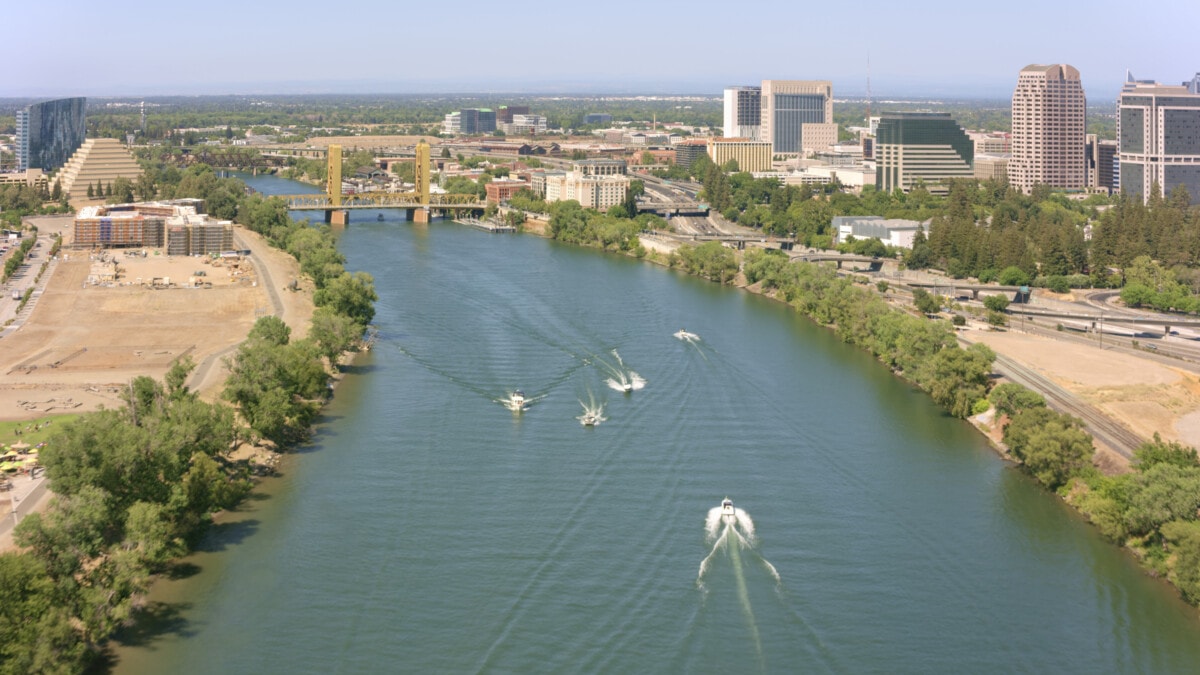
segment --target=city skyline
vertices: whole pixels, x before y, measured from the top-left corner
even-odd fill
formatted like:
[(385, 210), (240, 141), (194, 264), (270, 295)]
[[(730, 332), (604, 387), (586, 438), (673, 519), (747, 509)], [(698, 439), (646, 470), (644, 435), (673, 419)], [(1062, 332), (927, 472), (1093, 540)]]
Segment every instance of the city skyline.
[[(517, 93), (718, 93), (726, 87), (772, 78), (832, 80), (835, 90), (846, 97), (865, 94), (868, 58), (875, 95), (929, 95), (986, 98), (1009, 95), (1019, 69), (1031, 63), (1071, 63), (1080, 70), (1084, 87), (1095, 100), (1117, 98), (1126, 70), (1167, 83), (1190, 79), (1200, 67), (1188, 51), (1200, 9), (1195, 2), (1168, 0), (1136, 16), (1112, 1), (1093, 4), (1085, 10), (1018, 0), (992, 12), (944, 2), (925, 2), (921, 9), (870, 0), (851, 13), (832, 14), (816, 22), (811, 9), (788, 3), (758, 0), (738, 8), (746, 17), (770, 17), (768, 39), (755, 41), (752, 48), (713, 29), (723, 6), (709, 0), (693, 3), (686, 12), (674, 8), (648, 11), (644, 4), (618, 0), (603, 7), (555, 7), (555, 17), (535, 20), (494, 3), (464, 0), (450, 16), (433, 5), (371, 7), (369, 22), (347, 13), (344, 21), (324, 22), (328, 6), (305, 0), (245, 4), (218, 0), (199, 13), (178, 5), (165, 5), (148, 14), (143, 5), (121, 0), (100, 5), (72, 0), (54, 5), (19, 3), (4, 8), (6, 24), (33, 28), (9, 33), (9, 54), (22, 55), (20, 68), (11, 68), (0, 86), (0, 97), (23, 97), (224, 94), (512, 92)], [(1003, 46), (991, 49), (960, 49), (961, 40), (923, 38), (932, 35), (974, 37)], [(51, 28), (62, 26), (64, 18), (89, 30), (57, 41)], [(583, 38), (600, 50), (574, 59)], [(96, 49), (95, 40), (117, 34), (125, 36)], [(323, 39), (326, 24), (337, 27)], [(660, 29), (668, 21), (670, 39)], [(534, 66), (538, 54), (549, 57)]]

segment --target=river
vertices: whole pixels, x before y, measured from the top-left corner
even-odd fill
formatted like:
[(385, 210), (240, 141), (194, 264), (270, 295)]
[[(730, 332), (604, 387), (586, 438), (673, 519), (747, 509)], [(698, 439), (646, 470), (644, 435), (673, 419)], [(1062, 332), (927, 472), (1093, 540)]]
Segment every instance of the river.
[[(1143, 574), (1129, 554), (1106, 542), (1073, 512), (995, 455), (971, 426), (945, 416), (920, 392), (778, 303), (643, 263), (528, 236), (493, 235), (445, 222), (406, 224), (400, 212), (356, 212), (340, 240), (351, 269), (369, 271), (377, 280), (379, 344), (352, 367), (309, 445), (284, 460), (282, 474), (213, 531), (177, 579), (159, 581), (151, 596), (152, 619), (121, 637), (116, 673), (377, 672), (847, 672), (1189, 672), (1200, 662), (1200, 621), (1172, 588)], [(615, 371), (643, 378), (646, 386), (627, 395), (607, 385)], [(534, 401), (518, 416), (496, 401), (517, 387)], [(739, 518), (716, 518), (710, 535), (705, 520), (727, 495), (741, 511)], [(581, 404), (596, 401), (608, 419), (594, 428), (580, 425)], [(262, 176), (249, 181), (265, 193), (297, 190), (295, 184)], [(682, 327), (698, 339), (675, 338)]]

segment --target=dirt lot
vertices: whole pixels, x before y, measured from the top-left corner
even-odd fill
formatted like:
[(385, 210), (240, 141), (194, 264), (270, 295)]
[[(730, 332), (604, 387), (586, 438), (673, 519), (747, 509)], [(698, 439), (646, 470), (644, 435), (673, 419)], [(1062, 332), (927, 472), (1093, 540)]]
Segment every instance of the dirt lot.
[(1041, 372), (1061, 386), (1122, 423), (1138, 434), (1148, 438), (1157, 431), (1165, 439), (1200, 448), (1200, 375), (1127, 354), (1109, 350), (1101, 351), (1097, 347), (1025, 334), (1015, 331), (1000, 332), (972, 331), (971, 340), (986, 343), (996, 351)]
[[(117, 252), (119, 275), (115, 286), (88, 285), (93, 263), (88, 254), (67, 251), (26, 324), (0, 343), (0, 419), (34, 419), (47, 413), (80, 412), (118, 404), (120, 387), (139, 374), (160, 378), (178, 358), (188, 355), (199, 365), (191, 383), (206, 396), (216, 396), (224, 376), (219, 357), (230, 353), (245, 336), (259, 315), (281, 314), (297, 338), (304, 335), (312, 309), (308, 294), (282, 290), (282, 286), (298, 276), (294, 259), (270, 248), (254, 234), (239, 229), (237, 238), (253, 252), (249, 262), (236, 269), (202, 264), (198, 258), (155, 256), (143, 257)], [(212, 288), (153, 288), (136, 282), (168, 277), (173, 284), (185, 283), (200, 269), (207, 273), (198, 279), (212, 283)], [(263, 280), (270, 278), (274, 294)]]

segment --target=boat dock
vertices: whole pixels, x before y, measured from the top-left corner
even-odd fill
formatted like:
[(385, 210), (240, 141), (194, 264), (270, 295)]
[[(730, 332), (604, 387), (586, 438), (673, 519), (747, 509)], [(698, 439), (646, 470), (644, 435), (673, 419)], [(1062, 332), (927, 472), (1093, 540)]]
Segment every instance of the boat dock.
[(456, 217), (453, 222), (474, 227), (476, 228), (494, 233), (514, 233), (518, 230), (510, 225), (487, 220), (483, 220), (473, 217)]

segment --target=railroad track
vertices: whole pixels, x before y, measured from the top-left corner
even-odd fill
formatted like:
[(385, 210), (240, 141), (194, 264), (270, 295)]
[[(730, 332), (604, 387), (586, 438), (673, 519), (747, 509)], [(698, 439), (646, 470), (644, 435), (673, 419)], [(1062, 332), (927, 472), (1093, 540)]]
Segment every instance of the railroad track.
[(1091, 406), (1078, 400), (1072, 394), (1037, 372), (1020, 364), (1005, 356), (997, 355), (995, 363), (999, 372), (1015, 382), (1042, 394), (1050, 407), (1060, 412), (1072, 415), (1081, 419), (1086, 430), (1094, 437), (1130, 461), (1134, 458), (1134, 450), (1144, 442), (1142, 438), (1122, 425), (1103, 414)]

